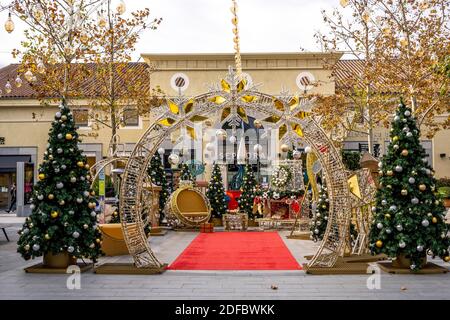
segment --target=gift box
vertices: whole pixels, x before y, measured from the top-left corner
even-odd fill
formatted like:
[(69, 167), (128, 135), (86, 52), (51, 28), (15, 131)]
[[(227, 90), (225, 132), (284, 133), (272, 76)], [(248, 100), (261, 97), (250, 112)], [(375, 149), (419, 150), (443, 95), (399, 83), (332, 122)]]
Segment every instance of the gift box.
[(203, 233), (212, 233), (214, 230), (214, 225), (211, 223), (201, 223), (200, 226), (200, 232)]

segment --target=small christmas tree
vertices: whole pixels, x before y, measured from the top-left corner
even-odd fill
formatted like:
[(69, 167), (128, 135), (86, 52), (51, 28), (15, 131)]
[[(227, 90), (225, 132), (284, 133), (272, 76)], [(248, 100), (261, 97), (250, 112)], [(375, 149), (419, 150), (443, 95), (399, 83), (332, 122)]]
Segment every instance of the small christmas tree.
[(148, 173), (151, 178), (152, 184), (162, 187), (162, 189), (159, 195), (159, 213), (160, 217), (159, 220), (161, 223), (164, 218), (164, 207), (167, 201), (169, 194), (167, 182), (166, 175), (159, 153), (155, 153), (150, 162), (150, 165), (148, 169)]
[(85, 157), (78, 147), (79, 140), (72, 114), (66, 104), (62, 102), (60, 109), (56, 114), (50, 130), (47, 150), (44, 155), (44, 160), (39, 169), (38, 182), (34, 188), (31, 208), (33, 213), (26, 220), (19, 232), (18, 251), (25, 260), (52, 253), (56, 254), (65, 253), (78, 258), (89, 258), (95, 261), (100, 254), (101, 234), (97, 226), (96, 203), (90, 188), (91, 179)]
[(219, 165), (215, 164), (214, 163), (212, 175), (206, 193), (207, 198), (209, 199), (212, 211), (212, 216), (216, 218), (221, 218), (226, 212), (227, 206), (225, 198), (226, 196), (224, 188), (223, 183), (222, 177)]
[(319, 191), (318, 200), (317, 204), (316, 211), (312, 219), (310, 228), (311, 234), (311, 238), (314, 242), (321, 241), (323, 238), (325, 231), (327, 227), (329, 208), (329, 202), (327, 190), (326, 186), (322, 186)]
[(253, 211), (254, 200), (257, 194), (256, 192), (257, 186), (256, 180), (253, 174), (252, 168), (251, 168), (250, 164), (246, 164), (245, 169), (242, 186), (241, 187), (241, 195), (238, 200), (239, 208), (243, 212), (247, 213), (249, 218), (254, 218)]
[(372, 253), (377, 254), (383, 253), (392, 258), (402, 256), (410, 260), (410, 269), (419, 270), (427, 253), (433, 256), (438, 256), (446, 261), (450, 261), (448, 249), (450, 242), (447, 235), (448, 229), (444, 221), (445, 210), (441, 200), (437, 196), (435, 192), (435, 181), (432, 168), (428, 165), (425, 152), (419, 141), (420, 132), (416, 125), (416, 121), (411, 112), (402, 102), (397, 111), (392, 124), (391, 135), (391, 143), (386, 154), (380, 164), (380, 186), (376, 195), (376, 205), (373, 209), (374, 217), (370, 235), (370, 246)]
[(185, 163), (183, 163), (181, 167), (180, 180), (181, 181), (191, 181), (195, 186), (195, 178), (190, 170), (188, 165)]

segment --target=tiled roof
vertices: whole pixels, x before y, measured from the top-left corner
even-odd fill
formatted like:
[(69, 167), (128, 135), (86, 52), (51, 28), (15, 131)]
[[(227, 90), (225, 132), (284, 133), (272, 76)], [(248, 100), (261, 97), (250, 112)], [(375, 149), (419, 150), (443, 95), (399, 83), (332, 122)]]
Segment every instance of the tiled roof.
[[(36, 91), (32, 88), (40, 83), (31, 84), (24, 80), (22, 75), (23, 84), (19, 89), (15, 85), (15, 80), (17, 76), (18, 64), (12, 64), (0, 69), (0, 88), (3, 92), (0, 99), (29, 98), (36, 98)], [(339, 60), (334, 69), (333, 73), (336, 83), (336, 91), (353, 86), (350, 79), (354, 79), (356, 74), (363, 72), (363, 61), (359, 60)], [(84, 81), (82, 88), (85, 97), (93, 98), (99, 95), (98, 90), (103, 86), (99, 86), (98, 79), (91, 77)], [(149, 66), (143, 62), (134, 62), (132, 63), (128, 63), (127, 68), (135, 70), (134, 77), (144, 83), (142, 77), (149, 78)], [(12, 86), (12, 90), (9, 94), (5, 92), (5, 83), (9, 80)], [(118, 75), (115, 80), (118, 87), (123, 84), (123, 80)], [(93, 71), (95, 67), (95, 64), (87, 64), (88, 68)]]
[[(0, 89), (2, 92), (0, 99), (13, 99), (22, 98), (29, 99), (37, 97), (37, 93), (34, 87), (40, 85), (39, 80), (35, 83), (30, 83), (24, 79), (23, 73), (22, 75), (21, 73), (22, 85), (19, 89), (14, 82), (17, 76), (20, 65), (18, 64), (12, 64), (0, 69)], [(138, 79), (148, 87), (149, 81), (149, 67), (147, 63), (141, 62), (131, 62), (126, 65), (126, 68), (133, 71), (131, 80)], [(100, 79), (96, 78), (95, 76), (91, 76), (83, 81), (80, 90), (82, 91), (85, 98), (94, 98), (100, 94), (99, 90), (104, 87), (99, 83)], [(120, 72), (116, 72), (115, 83), (117, 88), (123, 87), (124, 81), (120, 76)], [(85, 64), (90, 72), (89, 73), (94, 74), (96, 64), (91, 63)], [(9, 93), (6, 93), (5, 86), (8, 80), (9, 80), (13, 90)]]

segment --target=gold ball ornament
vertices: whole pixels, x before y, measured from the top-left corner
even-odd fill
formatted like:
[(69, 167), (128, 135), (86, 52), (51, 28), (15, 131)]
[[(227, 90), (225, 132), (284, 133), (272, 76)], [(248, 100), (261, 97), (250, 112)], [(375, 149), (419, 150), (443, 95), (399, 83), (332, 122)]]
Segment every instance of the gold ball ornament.
[(66, 121), (67, 120), (67, 116), (66, 115), (62, 115), (61, 118), (62, 121)]
[(401, 191), (401, 195), (406, 196), (408, 193), (406, 189), (402, 189)]
[(393, 171), (391, 170), (389, 170), (386, 172), (387, 176), (393, 176)]
[(96, 195), (95, 191), (91, 191), (91, 196), (95, 196)]
[(45, 174), (42, 173), (38, 175), (39, 180), (44, 180), (45, 178)]
[(408, 156), (409, 153), (407, 149), (403, 149), (405, 150), (402, 150), (401, 155), (404, 156)]
[(45, 236), (44, 236), (46, 240), (50, 240), (50, 238), (51, 238), (49, 234), (45, 234)]
[(450, 262), (450, 256), (446, 256), (445, 258), (444, 256), (444, 261), (446, 262)]
[(54, 199), (54, 195), (53, 194), (49, 194), (48, 197), (49, 200), (53, 200)]
[(68, 133), (68, 135), (67, 133), (65, 137), (66, 139), (67, 140), (72, 140), (73, 138), (72, 134)]
[(96, 243), (100, 243), (102, 241), (98, 238), (96, 238)]
[(77, 166), (81, 168), (84, 167), (84, 162), (80, 161), (78, 163), (77, 161)]
[(89, 170), (90, 167), (89, 164), (87, 164), (83, 167), (85, 167), (85, 169)]
[(390, 217), (392, 216), (388, 213), (389, 214), (385, 214), (385, 218), (388, 219), (392, 218)]
[(432, 218), (432, 223), (436, 224), (438, 221), (439, 220), (435, 217)]
[(52, 219), (53, 218), (57, 218), (59, 214), (57, 211), (52, 211), (51, 214)]
[(419, 187), (420, 192), (421, 191), (425, 191), (426, 189), (426, 185), (424, 184), (420, 184)]
[(94, 202), (90, 202), (88, 205), (89, 208), (92, 209), (96, 207), (96, 204)]
[(381, 240), (377, 240), (379, 241), (376, 241), (376, 245), (379, 249), (380, 248), (383, 246), (383, 242)]
[(392, 139), (393, 142), (397, 142), (399, 139), (399, 137), (398, 136), (394, 136)]

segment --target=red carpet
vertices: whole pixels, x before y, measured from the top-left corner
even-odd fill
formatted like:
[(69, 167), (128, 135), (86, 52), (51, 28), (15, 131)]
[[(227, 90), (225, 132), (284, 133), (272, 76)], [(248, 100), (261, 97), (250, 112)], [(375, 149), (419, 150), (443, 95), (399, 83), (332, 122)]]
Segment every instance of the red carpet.
[(220, 232), (216, 233), (200, 233), (182, 253), (168, 268), (172, 270), (301, 270), (301, 266), (297, 262), (290, 252), (277, 232)]

